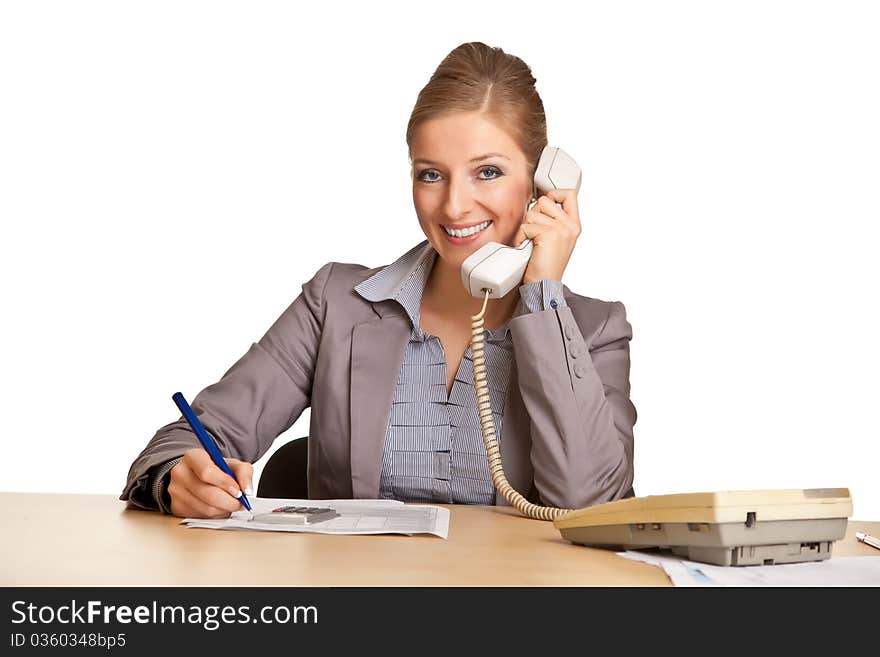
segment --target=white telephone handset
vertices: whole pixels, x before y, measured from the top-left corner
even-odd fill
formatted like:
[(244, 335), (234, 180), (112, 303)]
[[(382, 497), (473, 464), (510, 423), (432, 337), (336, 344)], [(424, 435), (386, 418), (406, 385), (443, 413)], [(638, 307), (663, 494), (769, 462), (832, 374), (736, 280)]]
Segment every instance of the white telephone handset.
[[(490, 241), (463, 261), (461, 270), (462, 282), (472, 296), (483, 299), (482, 311), (471, 318), (474, 382), (483, 438), (486, 449), (490, 474), (495, 488), (505, 500), (526, 516), (546, 520), (553, 520), (570, 510), (537, 505), (528, 501), (509, 484), (504, 473), (496, 436), (485, 365), (483, 325), (488, 298), (501, 298), (521, 282), (533, 248), (532, 239), (526, 239), (516, 248)], [(581, 181), (581, 170), (572, 158), (561, 149), (548, 146), (543, 149), (535, 174), (535, 185), (538, 192), (543, 193), (550, 189), (579, 189)]]
[[(485, 295), (485, 290), (489, 290), (489, 298), (501, 298), (520, 283), (533, 250), (533, 243), (531, 239), (526, 239), (516, 248), (493, 242), (488, 242), (468, 257), (463, 263), (461, 269), (462, 282), (472, 296), (482, 299)], [(539, 160), (534, 178), (536, 188), (540, 194), (550, 189), (579, 189), (581, 181), (581, 170), (573, 159), (560, 148), (546, 146)]]

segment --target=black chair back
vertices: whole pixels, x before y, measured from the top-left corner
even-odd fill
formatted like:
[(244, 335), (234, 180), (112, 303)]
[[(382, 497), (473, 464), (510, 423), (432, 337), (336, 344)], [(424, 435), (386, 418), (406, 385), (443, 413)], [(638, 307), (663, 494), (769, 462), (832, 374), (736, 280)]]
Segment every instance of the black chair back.
[(308, 499), (307, 471), (308, 455), (308, 435), (290, 441), (274, 452), (265, 465), (259, 479), (257, 497), (300, 499)]

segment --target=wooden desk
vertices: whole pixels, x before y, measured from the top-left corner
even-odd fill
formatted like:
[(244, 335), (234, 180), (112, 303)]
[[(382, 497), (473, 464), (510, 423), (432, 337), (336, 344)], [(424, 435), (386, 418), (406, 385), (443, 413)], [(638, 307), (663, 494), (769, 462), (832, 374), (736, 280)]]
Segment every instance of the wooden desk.
[[(448, 540), (426, 535), (335, 536), (331, 535), (191, 529), (179, 524), (180, 518), (129, 509), (114, 496), (58, 494), (0, 493), (5, 519), (0, 550), (0, 586), (538, 586), (671, 586), (669, 579), (660, 568), (618, 557), (613, 552), (573, 545), (563, 540), (552, 523), (522, 518), (510, 507), (452, 505)], [(846, 537), (834, 545), (834, 555), (880, 556), (880, 552), (855, 540), (857, 529), (880, 536), (880, 522), (850, 521)]]

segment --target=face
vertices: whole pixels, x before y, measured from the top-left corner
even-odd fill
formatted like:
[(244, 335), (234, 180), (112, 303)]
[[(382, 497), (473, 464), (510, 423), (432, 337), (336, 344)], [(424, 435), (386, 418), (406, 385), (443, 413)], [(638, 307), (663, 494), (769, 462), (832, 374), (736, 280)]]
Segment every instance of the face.
[[(489, 117), (476, 113), (457, 112), (424, 122), (414, 132), (411, 144), (411, 154), (413, 166), (413, 200), (418, 219), (424, 233), (441, 258), (457, 267), (473, 252), (490, 241), (511, 245), (524, 218), (532, 195), (532, 183), (529, 164), (516, 142)], [(465, 236), (450, 235), (447, 229), (464, 230)]]

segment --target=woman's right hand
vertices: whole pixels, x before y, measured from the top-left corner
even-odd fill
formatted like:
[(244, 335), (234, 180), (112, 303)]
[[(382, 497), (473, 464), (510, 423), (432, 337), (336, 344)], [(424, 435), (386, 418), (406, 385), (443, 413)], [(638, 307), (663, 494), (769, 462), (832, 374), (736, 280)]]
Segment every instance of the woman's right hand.
[(207, 452), (201, 448), (194, 448), (186, 451), (183, 457), (170, 471), (171, 476), (168, 490), (171, 500), (171, 513), (179, 517), (202, 518), (228, 518), (232, 512), (244, 508), (238, 500), (242, 490), (252, 496), (253, 464), (231, 458), (224, 459), (236, 476), (237, 481), (230, 477), (214, 464)]

